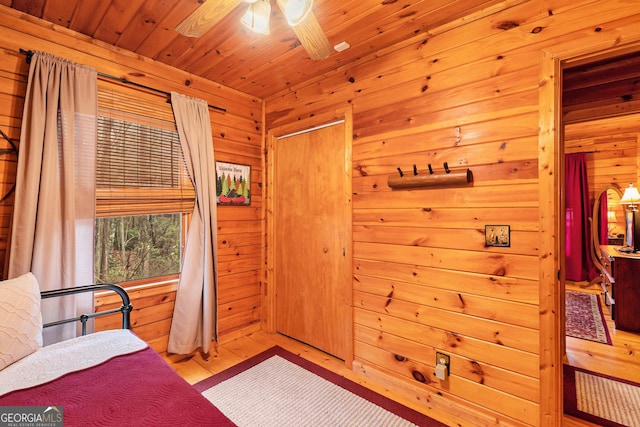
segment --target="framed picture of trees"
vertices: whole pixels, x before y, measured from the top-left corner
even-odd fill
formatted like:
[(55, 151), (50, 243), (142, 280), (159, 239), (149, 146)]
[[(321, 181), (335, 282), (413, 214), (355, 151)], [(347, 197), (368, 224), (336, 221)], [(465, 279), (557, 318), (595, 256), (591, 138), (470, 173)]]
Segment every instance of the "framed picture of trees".
[(251, 196), (250, 189), (250, 182), (251, 166), (245, 165), (222, 162), (216, 162), (216, 199), (218, 205), (241, 206), (246, 206), (250, 205), (250, 200)]

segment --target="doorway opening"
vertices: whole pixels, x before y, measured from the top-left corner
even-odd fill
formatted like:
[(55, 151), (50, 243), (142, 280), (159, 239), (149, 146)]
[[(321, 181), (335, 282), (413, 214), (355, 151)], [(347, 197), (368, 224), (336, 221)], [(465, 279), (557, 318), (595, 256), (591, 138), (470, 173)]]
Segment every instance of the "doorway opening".
[[(594, 296), (603, 315), (605, 327), (610, 336), (610, 343), (571, 336), (563, 324), (564, 364), (640, 384), (640, 371), (636, 368), (640, 362), (640, 355), (628, 349), (640, 346), (640, 331), (629, 331), (617, 329), (615, 318), (616, 304), (615, 285), (611, 287), (606, 254), (625, 244), (625, 208), (618, 203), (625, 188), (631, 183), (637, 187), (640, 175), (640, 103), (633, 100), (640, 97), (640, 51), (633, 51), (562, 66), (562, 134), (560, 151), (564, 157), (582, 152), (586, 158), (589, 202), (589, 238), (582, 250), (583, 259), (591, 258), (596, 270), (595, 275), (561, 279), (561, 307), (565, 308), (567, 292), (577, 292), (581, 295)], [(561, 262), (563, 268), (567, 266), (568, 256), (576, 257), (576, 247), (569, 248), (567, 243)], [(561, 235), (565, 236), (570, 226), (565, 223), (560, 224)], [(568, 221), (568, 209), (558, 215), (559, 220)], [(566, 195), (572, 190), (566, 186), (562, 194)], [(567, 170), (561, 182), (567, 182)], [(618, 300), (618, 308), (626, 302)]]

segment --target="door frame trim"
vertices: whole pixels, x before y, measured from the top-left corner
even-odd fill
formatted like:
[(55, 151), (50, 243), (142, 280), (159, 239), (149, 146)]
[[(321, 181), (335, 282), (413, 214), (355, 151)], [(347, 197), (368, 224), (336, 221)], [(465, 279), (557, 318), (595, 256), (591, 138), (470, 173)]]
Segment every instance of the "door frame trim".
[(271, 333), (276, 333), (276, 308), (277, 280), (275, 270), (275, 239), (274, 226), (276, 219), (274, 194), (278, 191), (274, 186), (276, 157), (275, 143), (281, 138), (344, 122), (344, 136), (345, 150), (344, 169), (345, 189), (344, 200), (348, 210), (351, 214), (347, 226), (347, 235), (345, 252), (346, 264), (344, 281), (346, 285), (344, 300), (349, 312), (349, 322), (344, 328), (344, 332), (347, 336), (346, 340), (345, 363), (348, 368), (352, 367), (354, 355), (353, 328), (353, 268), (352, 197), (352, 157), (353, 135), (353, 107), (349, 105), (344, 108), (336, 109), (326, 113), (319, 114), (275, 127), (267, 131), (266, 140), (266, 188), (262, 191), (266, 198), (265, 233), (265, 240), (267, 245), (262, 292), (262, 330)]
[(539, 280), (540, 392), (539, 410), (540, 420), (539, 426), (560, 426), (564, 415), (563, 400), (563, 362), (566, 350), (564, 325), (565, 319), (563, 294), (565, 287), (564, 249), (565, 242), (564, 233), (565, 227), (560, 219), (564, 217), (564, 157), (562, 105), (562, 70), (568, 66), (591, 62), (600, 59), (617, 56), (629, 52), (640, 50), (640, 40), (634, 40), (627, 43), (611, 47), (599, 48), (587, 45), (572, 49), (555, 52), (551, 49), (542, 51), (541, 60), (539, 92), (539, 126), (538, 149), (539, 201), (540, 250), (539, 259)]

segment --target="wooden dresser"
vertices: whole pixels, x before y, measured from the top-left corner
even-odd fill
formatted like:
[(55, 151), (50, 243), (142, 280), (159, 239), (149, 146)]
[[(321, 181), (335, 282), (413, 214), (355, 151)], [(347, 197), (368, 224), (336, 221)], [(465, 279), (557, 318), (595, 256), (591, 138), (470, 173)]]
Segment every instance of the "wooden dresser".
[(603, 245), (600, 247), (602, 253), (601, 262), (605, 269), (602, 273), (603, 279), (602, 285), (608, 303), (611, 303), (611, 313), (617, 329), (632, 332), (640, 332), (640, 254), (631, 255), (622, 253), (617, 250), (620, 246)]

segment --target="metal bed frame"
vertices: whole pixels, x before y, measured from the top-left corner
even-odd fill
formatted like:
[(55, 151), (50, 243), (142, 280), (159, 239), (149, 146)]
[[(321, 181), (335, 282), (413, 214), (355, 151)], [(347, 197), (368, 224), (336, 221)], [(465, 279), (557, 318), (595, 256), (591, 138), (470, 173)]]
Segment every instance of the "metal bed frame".
[(94, 284), (82, 286), (44, 291), (41, 292), (41, 298), (45, 299), (65, 296), (79, 293), (92, 292), (99, 290), (110, 290), (115, 292), (121, 297), (122, 303), (122, 307), (90, 314), (83, 314), (77, 317), (51, 322), (43, 324), (43, 328), (60, 325), (68, 323), (80, 321), (82, 324), (82, 335), (86, 335), (86, 324), (89, 319), (120, 312), (122, 313), (122, 329), (130, 329), (130, 313), (133, 308), (126, 290), (120, 286), (115, 284)]

